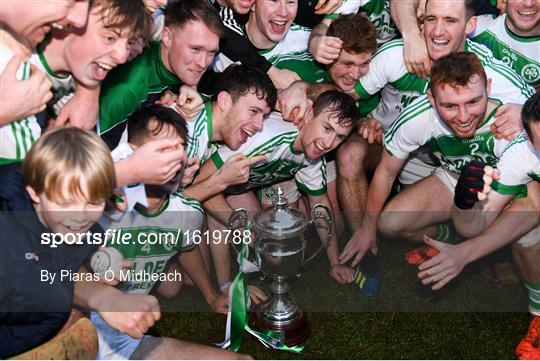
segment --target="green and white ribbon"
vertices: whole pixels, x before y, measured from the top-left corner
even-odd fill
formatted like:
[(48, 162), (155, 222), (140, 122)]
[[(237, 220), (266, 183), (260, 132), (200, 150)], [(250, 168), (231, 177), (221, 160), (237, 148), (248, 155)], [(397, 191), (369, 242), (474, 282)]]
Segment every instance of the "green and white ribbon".
[(248, 309), (250, 305), (249, 294), (247, 290), (246, 275), (253, 272), (259, 271), (258, 267), (247, 260), (249, 253), (249, 248), (245, 238), (241, 250), (238, 256), (238, 262), (240, 266), (239, 272), (234, 279), (229, 290), (229, 305), (226, 329), (225, 340), (216, 346), (223, 348), (229, 348), (232, 352), (237, 352), (242, 344), (244, 337), (244, 330), (258, 339), (265, 347), (269, 348), (298, 353), (303, 350), (304, 345), (292, 347), (287, 346), (278, 338), (276, 333), (272, 331), (261, 332), (256, 331), (249, 327), (247, 320)]

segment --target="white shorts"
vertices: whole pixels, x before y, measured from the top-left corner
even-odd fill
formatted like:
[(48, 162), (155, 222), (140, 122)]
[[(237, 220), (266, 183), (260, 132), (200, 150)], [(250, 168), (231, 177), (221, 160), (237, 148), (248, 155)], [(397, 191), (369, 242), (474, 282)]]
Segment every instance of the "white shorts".
[[(276, 194), (278, 187), (281, 187), (289, 203), (295, 202), (299, 200), (301, 196), (301, 194), (297, 187), (295, 180), (291, 178), (291, 180), (284, 181), (265, 188), (259, 191), (258, 197), (261, 205), (266, 206), (272, 205), (272, 197)], [(330, 183), (336, 180), (337, 174), (335, 160), (326, 163), (326, 173), (327, 183)]]
[(409, 158), (399, 174), (399, 180), (401, 184), (406, 185), (410, 185), (415, 183), (433, 174), (440, 165), (436, 164), (435, 163), (430, 153), (422, 148), (411, 154)]
[(96, 359), (99, 360), (124, 360), (129, 359), (143, 340), (153, 336), (145, 335), (140, 339), (136, 339), (109, 326), (96, 312), (91, 312), (91, 320), (95, 327), (97, 332), (99, 345), (98, 352)]
[(447, 187), (451, 192), (453, 195), (455, 192), (455, 188), (457, 184), (457, 182), (459, 178), (459, 174), (446, 170), (441, 167), (439, 167), (435, 169), (434, 175), (438, 177)]

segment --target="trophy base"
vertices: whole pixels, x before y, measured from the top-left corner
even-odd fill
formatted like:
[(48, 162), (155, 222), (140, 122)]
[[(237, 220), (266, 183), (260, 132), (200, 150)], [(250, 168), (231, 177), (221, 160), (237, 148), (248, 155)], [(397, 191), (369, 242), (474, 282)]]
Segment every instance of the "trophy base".
[(258, 312), (252, 312), (249, 321), (250, 327), (258, 331), (272, 331), (276, 333), (285, 345), (291, 347), (299, 345), (305, 342), (310, 334), (311, 330), (310, 325), (305, 312), (300, 311), (297, 319), (292, 322), (285, 325), (281, 325), (268, 322), (260, 317)]

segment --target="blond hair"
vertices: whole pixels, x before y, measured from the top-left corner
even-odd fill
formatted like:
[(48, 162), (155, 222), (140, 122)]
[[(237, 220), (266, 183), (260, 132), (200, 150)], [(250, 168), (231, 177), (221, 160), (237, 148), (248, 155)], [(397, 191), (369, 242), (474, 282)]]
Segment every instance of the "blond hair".
[[(113, 161), (109, 150), (105, 143), (94, 133), (71, 127), (62, 127), (48, 132), (37, 140), (28, 153), (23, 164), (23, 176), (25, 184), (32, 187), (38, 195), (44, 193), (52, 202), (71, 201), (79, 195), (91, 202), (100, 202), (108, 198), (116, 182)], [(63, 194), (64, 185), (67, 185), (68, 194)], [(86, 193), (82, 190), (86, 184)]]

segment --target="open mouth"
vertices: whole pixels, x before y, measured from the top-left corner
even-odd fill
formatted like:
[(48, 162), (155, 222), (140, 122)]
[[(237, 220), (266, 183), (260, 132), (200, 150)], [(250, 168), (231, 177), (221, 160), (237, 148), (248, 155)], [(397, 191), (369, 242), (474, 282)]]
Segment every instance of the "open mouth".
[(314, 145), (315, 148), (318, 152), (323, 153), (327, 150), (324, 146), (317, 142), (315, 142)]
[(447, 47), (450, 41), (448, 40), (446, 40), (432, 39), (432, 46), (436, 48), (442, 48)]
[(249, 137), (253, 136), (256, 133), (245, 128), (241, 128), (242, 132), (243, 132)]
[(287, 23), (287, 21), (270, 21), (271, 28), (274, 33), (282, 33), (285, 31)]
[(65, 27), (61, 24), (57, 23), (52, 23), (51, 26), (52, 29), (61, 30)]
[(470, 131), (472, 127), (473, 122), (472, 120), (466, 123), (458, 123), (457, 126), (459, 131), (464, 133)]

